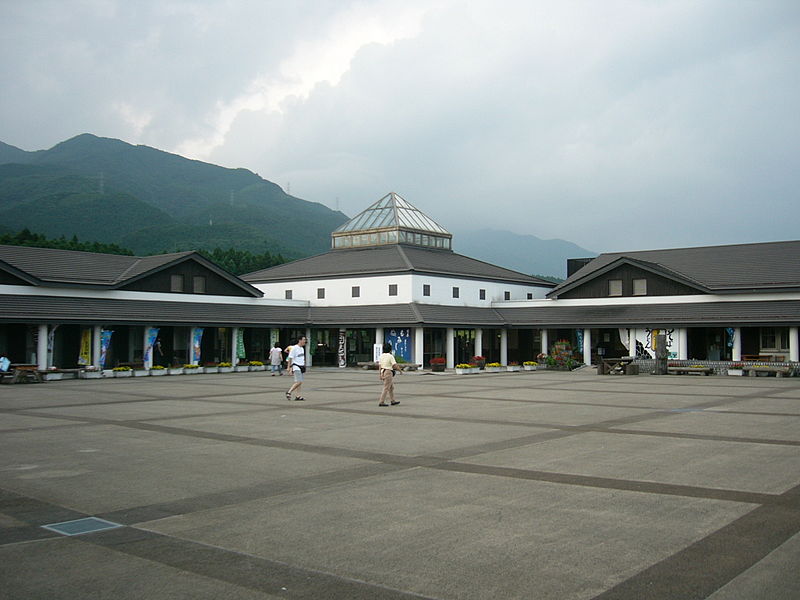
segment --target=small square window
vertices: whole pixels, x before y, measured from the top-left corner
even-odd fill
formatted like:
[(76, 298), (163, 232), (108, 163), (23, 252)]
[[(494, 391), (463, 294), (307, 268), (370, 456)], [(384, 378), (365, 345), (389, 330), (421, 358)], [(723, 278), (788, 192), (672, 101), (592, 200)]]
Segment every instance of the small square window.
[(480, 289), (479, 292), (479, 299), (481, 300), (485, 300), (486, 298), (486, 290), (484, 289)]
[(318, 288), (317, 291), (317, 298), (320, 299), (324, 299), (325, 297), (325, 288)]
[(622, 279), (613, 279), (608, 281), (608, 296), (622, 296)]
[(290, 289), (286, 290), (285, 291), (285, 299), (290, 300), (293, 298), (293, 291)]
[(389, 284), (388, 295), (391, 296), (397, 296), (398, 294), (398, 288), (397, 284)]
[(184, 292), (184, 275), (180, 274), (172, 274), (170, 280), (170, 292)]
[(527, 298), (528, 300), (532, 300), (533, 298), (533, 293), (527, 293)]
[(633, 279), (633, 295), (643, 295), (641, 296), (647, 295), (647, 279)]
[(452, 297), (455, 298), (459, 298), (459, 296), (460, 292), (458, 287), (453, 287), (452, 290)]
[(511, 294), (509, 291), (505, 291), (504, 294), (504, 300), (508, 301), (509, 300), (511, 299)]
[(193, 276), (193, 293), (206, 293), (206, 276)]
[(360, 286), (352, 286), (351, 290), (352, 296), (353, 297), (355, 298), (360, 297)]
[(423, 284), (423, 296), (430, 296), (431, 294), (431, 286), (428, 284)]

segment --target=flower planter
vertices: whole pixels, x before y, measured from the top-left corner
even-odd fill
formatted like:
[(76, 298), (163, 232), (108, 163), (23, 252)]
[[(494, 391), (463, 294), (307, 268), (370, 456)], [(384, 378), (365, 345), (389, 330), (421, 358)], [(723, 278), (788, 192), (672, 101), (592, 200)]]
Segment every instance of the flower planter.
[(213, 366), (215, 367), (205, 367), (203, 368), (203, 372), (207, 374), (215, 373), (219, 373), (219, 367)]
[(237, 365), (234, 369), (235, 372), (248, 372), (250, 369), (248, 365)]
[(537, 366), (535, 365), (523, 365), (523, 369), (526, 371), (533, 371), (537, 370)]
[(503, 367), (494, 367), (486, 366), (484, 369), (485, 372), (495, 373), (500, 372), (505, 370), (505, 368)]
[(102, 371), (102, 375), (105, 379), (106, 378), (114, 377), (114, 371), (111, 369), (105, 369), (103, 370)]
[(731, 376), (743, 376), (743, 369), (734, 369), (730, 368), (728, 369), (727, 370), (727, 374)]
[(476, 367), (477, 368), (456, 368), (455, 370), (457, 375), (463, 375), (478, 374), (480, 370)]
[(132, 371), (134, 377), (138, 377), (149, 376), (150, 374), (150, 370), (148, 369), (135, 369)]
[(150, 371), (150, 375), (153, 376), (162, 376), (167, 375), (167, 369), (151, 369)]
[(169, 375), (180, 375), (184, 373), (184, 368), (182, 367), (178, 367), (180, 368), (168, 368), (167, 371)]
[(63, 373), (53, 372), (42, 372), (42, 378), (46, 381), (52, 381), (59, 380), (63, 379)]
[(80, 371), (78, 375), (80, 379), (98, 379), (103, 377), (103, 371)]
[(202, 372), (202, 368), (184, 368), (183, 370), (183, 374), (187, 375), (191, 375), (198, 374)]
[(133, 371), (127, 370), (125, 371), (113, 371), (115, 379), (116, 378), (129, 377), (133, 376)]
[(266, 365), (250, 365), (249, 368), (250, 371), (265, 371), (266, 369)]
[(217, 367), (218, 371), (216, 372), (221, 373), (230, 373), (234, 371), (234, 367)]
[(431, 371), (436, 372), (443, 372), (445, 371), (446, 365), (442, 364), (432, 364), (431, 367)]
[(505, 367), (508, 372), (517, 372), (521, 370), (521, 367), (518, 365), (509, 365)]

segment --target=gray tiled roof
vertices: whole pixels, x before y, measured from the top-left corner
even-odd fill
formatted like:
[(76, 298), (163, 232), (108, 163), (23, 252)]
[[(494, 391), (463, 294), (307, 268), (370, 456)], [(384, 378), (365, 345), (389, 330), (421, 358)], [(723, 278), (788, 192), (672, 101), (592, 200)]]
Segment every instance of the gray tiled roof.
[(243, 275), (242, 279), (250, 283), (259, 283), (352, 276), (379, 275), (393, 273), (416, 273), (493, 280), (546, 287), (554, 287), (553, 283), (535, 277), (500, 267), (446, 250), (429, 249), (399, 244), (376, 247), (341, 250), (334, 250), (323, 254)]
[(627, 252), (603, 253), (554, 289), (550, 295), (556, 295), (567, 288), (572, 288), (589, 279), (598, 271), (623, 258), (649, 263), (664, 271), (673, 273), (679, 278), (687, 280), (711, 292), (723, 292), (749, 290), (759, 290), (764, 291), (800, 287), (800, 241), (776, 242)]

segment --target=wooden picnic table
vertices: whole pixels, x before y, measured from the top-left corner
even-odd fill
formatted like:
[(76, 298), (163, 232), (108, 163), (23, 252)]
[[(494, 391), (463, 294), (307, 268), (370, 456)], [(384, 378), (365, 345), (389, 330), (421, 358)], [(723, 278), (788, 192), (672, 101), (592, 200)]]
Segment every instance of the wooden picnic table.
[(44, 380), (38, 370), (38, 365), (34, 364), (20, 363), (12, 363), (9, 367), (8, 373), (3, 373), (3, 378), (10, 376), (10, 384), (31, 382), (36, 383), (43, 383)]

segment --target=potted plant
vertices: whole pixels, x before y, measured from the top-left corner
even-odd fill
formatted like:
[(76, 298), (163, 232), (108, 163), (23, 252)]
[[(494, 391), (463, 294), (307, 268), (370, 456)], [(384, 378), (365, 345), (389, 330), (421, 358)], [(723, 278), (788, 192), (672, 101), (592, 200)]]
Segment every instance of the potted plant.
[(443, 357), (435, 357), (430, 359), (431, 370), (435, 372), (444, 372), (446, 364), (446, 359)]
[[(218, 369), (218, 373), (229, 373), (233, 371), (233, 367), (232, 363), (228, 362), (221, 362), (217, 364)], [(208, 372), (210, 371), (205, 371)]]
[(502, 365), (498, 362), (494, 362), (490, 363), (487, 363), (484, 370), (487, 372), (500, 372), (504, 369)]
[(58, 371), (58, 368), (55, 366), (51, 366), (46, 370), (41, 372), (42, 377), (44, 381), (52, 381), (59, 380), (63, 379), (63, 373)]
[(169, 375), (180, 375), (184, 373), (184, 367), (182, 366), (175, 365), (170, 367), (167, 370)]
[(103, 377), (103, 372), (91, 365), (87, 366), (78, 373), (79, 378), (84, 379), (95, 379)]
[(234, 368), (235, 373), (236, 372), (247, 372), (250, 370), (249, 367), (249, 362), (246, 360), (240, 360)]
[(472, 357), (471, 363), (475, 365), (478, 369), (484, 369), (486, 362), (486, 358), (483, 356), (479, 356), (477, 355)]
[(119, 366), (112, 369), (114, 373), (114, 377), (131, 377), (133, 373), (131, 367), (127, 366)]
[(456, 374), (463, 375), (471, 374), (475, 374), (479, 373), (479, 369), (478, 369), (477, 365), (464, 363), (460, 363), (455, 366)]
[(267, 368), (266, 367), (263, 362), (255, 360), (251, 360), (253, 361), (249, 361), (249, 370), (252, 371), (263, 371)]
[(135, 377), (150, 376), (150, 369), (146, 368), (143, 366), (139, 367), (135, 367), (133, 370), (133, 376)]
[(219, 366), (215, 363), (214, 363), (208, 362), (210, 363), (205, 363), (203, 367), (203, 372), (207, 374), (214, 373), (219, 373)]
[(743, 376), (743, 364), (739, 363), (734, 363), (729, 366), (727, 370), (727, 374), (733, 376)]
[(523, 369), (527, 371), (534, 371), (537, 369), (538, 363), (535, 361), (524, 361), (523, 364)]
[(521, 368), (518, 362), (514, 361), (512, 361), (507, 365), (506, 370), (510, 372), (517, 372), (521, 370)]
[(183, 369), (183, 373), (187, 375), (197, 374), (202, 372), (200, 366), (196, 364), (184, 364)]
[(153, 376), (163, 376), (167, 374), (167, 371), (165, 367), (161, 365), (154, 365), (150, 370), (150, 375)]

